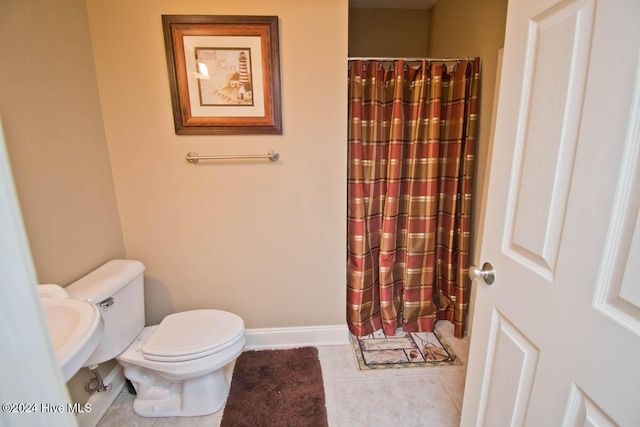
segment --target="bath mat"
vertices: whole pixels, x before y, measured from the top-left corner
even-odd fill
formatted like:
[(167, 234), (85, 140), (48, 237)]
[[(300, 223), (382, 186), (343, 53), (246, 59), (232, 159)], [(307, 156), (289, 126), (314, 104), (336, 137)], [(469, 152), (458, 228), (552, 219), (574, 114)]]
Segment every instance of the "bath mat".
[(282, 350), (248, 351), (241, 354), (236, 362), (232, 379), (230, 393), (222, 415), (221, 427), (264, 426), (275, 427), (296, 426), (328, 426), (326, 414), (324, 388), (321, 368), (317, 349), (312, 346), (294, 349)]
[(386, 336), (381, 329), (367, 336), (359, 337), (351, 336), (352, 342), (360, 370), (392, 368), (436, 366), (449, 365), (458, 365), (463, 364), (437, 329), (432, 332), (405, 332), (398, 328), (394, 336)]

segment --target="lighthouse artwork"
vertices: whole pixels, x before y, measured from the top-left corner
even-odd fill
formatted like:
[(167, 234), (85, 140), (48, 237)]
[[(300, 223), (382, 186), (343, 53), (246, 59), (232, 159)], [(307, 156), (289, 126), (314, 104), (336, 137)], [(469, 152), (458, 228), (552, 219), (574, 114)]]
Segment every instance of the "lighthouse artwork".
[(198, 81), (199, 94), (201, 106), (254, 106), (251, 66), (251, 48), (215, 48), (201, 47), (195, 49), (195, 55), (197, 71), (192, 74)]
[(162, 15), (162, 20), (174, 122), (176, 134), (185, 135), (244, 134), (282, 134), (282, 124), (278, 16), (190, 15)]

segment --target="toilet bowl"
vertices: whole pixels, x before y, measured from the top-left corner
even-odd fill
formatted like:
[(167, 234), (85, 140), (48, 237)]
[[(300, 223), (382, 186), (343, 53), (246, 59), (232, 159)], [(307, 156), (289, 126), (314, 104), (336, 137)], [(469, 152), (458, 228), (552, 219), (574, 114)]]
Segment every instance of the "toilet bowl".
[(137, 394), (133, 406), (134, 412), (142, 417), (198, 416), (210, 414), (219, 410), (225, 403), (229, 392), (230, 380), (226, 377), (224, 368), (235, 360), (242, 352), (246, 341), (243, 319), (233, 313), (210, 309), (186, 311), (166, 316), (159, 325), (144, 327), (143, 265), (137, 261), (113, 260), (65, 288), (70, 297), (81, 299), (94, 303), (100, 308), (105, 326), (102, 341), (84, 366), (94, 366), (114, 358), (124, 367), (124, 374), (133, 384)]
[[(145, 328), (129, 347), (115, 359), (125, 368), (125, 376), (134, 384), (137, 394), (134, 404), (134, 411), (139, 415), (149, 417), (178, 416), (196, 416), (209, 414), (217, 411), (225, 404), (229, 389), (229, 382), (225, 375), (223, 368), (237, 358), (243, 350), (245, 343), (244, 328), (242, 320), (234, 314), (216, 310), (198, 310), (179, 313), (168, 316), (158, 325)], [(210, 325), (216, 325), (215, 329)]]

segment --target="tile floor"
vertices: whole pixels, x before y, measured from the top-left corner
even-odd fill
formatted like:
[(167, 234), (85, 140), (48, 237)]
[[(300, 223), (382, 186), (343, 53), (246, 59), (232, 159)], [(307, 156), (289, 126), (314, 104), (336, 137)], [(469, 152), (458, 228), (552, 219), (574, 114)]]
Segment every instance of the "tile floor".
[[(330, 427), (376, 427), (380, 426), (399, 427), (446, 427), (459, 425), (469, 347), (469, 338), (453, 339), (453, 326), (448, 322), (438, 322), (437, 327), (462, 361), (463, 365), (359, 371), (351, 345), (329, 346), (318, 347), (324, 382), (328, 422)], [(144, 418), (136, 416), (132, 409), (133, 396), (128, 394), (125, 389), (119, 396), (100, 422), (98, 427), (120, 427), (124, 426), (147, 427), (182, 426), (186, 427), (219, 426), (223, 410), (209, 416), (182, 418)], [(233, 373), (230, 368), (227, 375)]]

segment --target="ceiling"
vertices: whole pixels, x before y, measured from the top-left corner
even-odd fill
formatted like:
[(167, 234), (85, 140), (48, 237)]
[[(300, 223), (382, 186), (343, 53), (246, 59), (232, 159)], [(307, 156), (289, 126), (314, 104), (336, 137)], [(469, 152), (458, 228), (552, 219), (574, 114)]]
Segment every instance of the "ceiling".
[(349, 8), (379, 8), (402, 9), (429, 9), (437, 0), (349, 0)]

